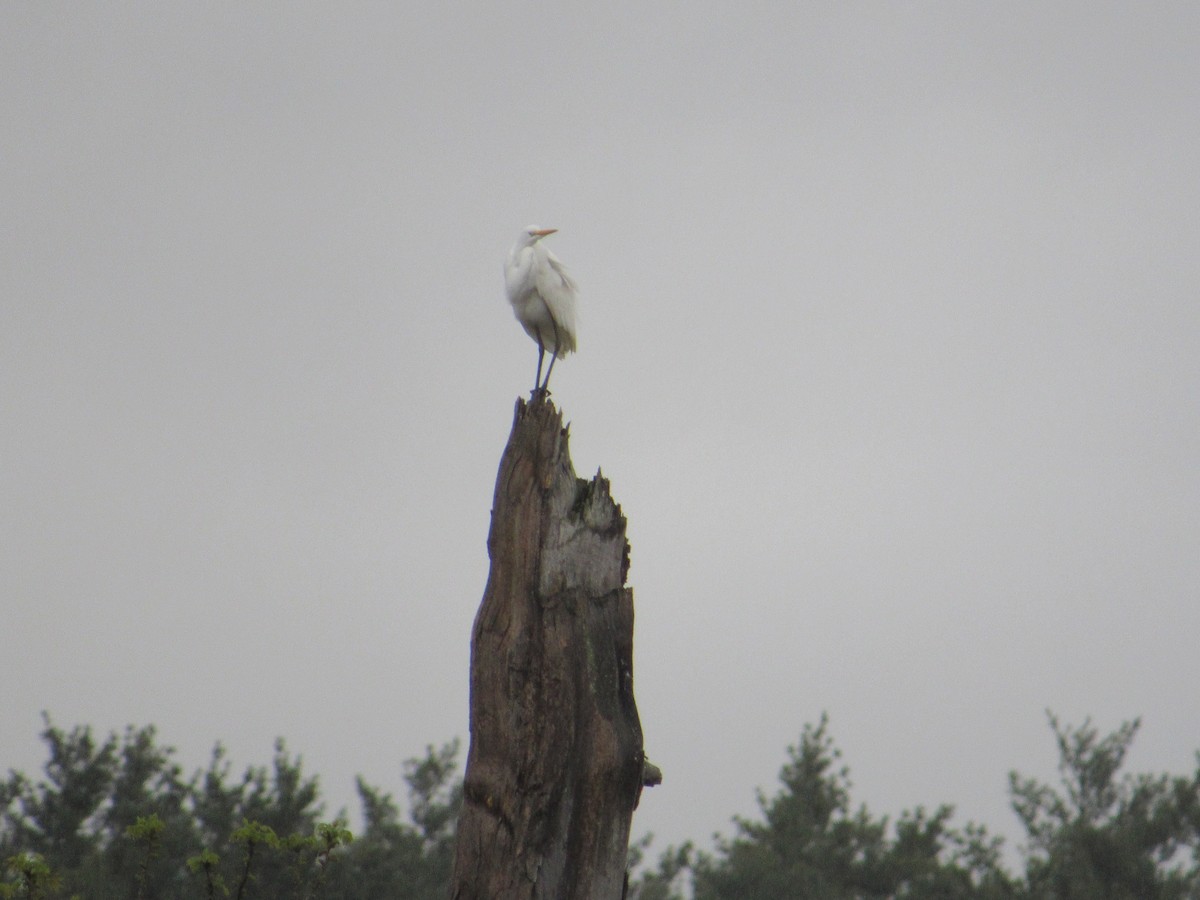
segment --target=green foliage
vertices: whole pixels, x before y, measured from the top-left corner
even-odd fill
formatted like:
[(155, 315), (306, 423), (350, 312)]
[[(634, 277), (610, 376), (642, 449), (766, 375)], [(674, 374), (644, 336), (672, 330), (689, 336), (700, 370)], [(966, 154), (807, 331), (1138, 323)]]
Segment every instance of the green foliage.
[[(11, 898), (190, 898), (250, 900), (441, 900), (447, 893), (463, 786), (456, 773), (459, 744), (455, 740), (403, 764), (410, 820), (405, 822), (393, 797), (358, 779), (364, 826), (356, 838), (342, 818), (322, 822), (318, 779), (304, 775), (301, 759), (277, 741), (270, 767), (252, 767), (236, 778), (219, 744), (205, 769), (184, 779), (170, 749), (157, 746), (154, 728), (131, 729), (98, 742), (86, 726), (63, 732), (47, 719), (42, 734), (49, 755), (41, 782), (12, 771), (0, 784), (0, 900)], [(1200, 897), (1200, 766), (1191, 777), (1120, 774), (1139, 724), (1136, 720), (1102, 736), (1089, 721), (1074, 729), (1048, 716), (1060, 756), (1058, 786), (1010, 774), (1012, 805), (1025, 829), (1024, 871), (1014, 875), (1003, 867), (1003, 841), (978, 825), (954, 826), (948, 805), (904, 811), (894, 822), (852, 802), (849, 774), (822, 718), (788, 751), (775, 795), (758, 794), (759, 817), (734, 819), (735, 833), (704, 853), (689, 843), (668, 849), (629, 886), (632, 900), (823, 898), (834, 900), (1174, 900)], [(630, 846), (630, 869), (642, 864), (650, 837)]]
[(1141, 721), (1126, 722), (1112, 734), (1102, 737), (1088, 719), (1077, 729), (1062, 725), (1052, 713), (1047, 714), (1058, 745), (1061, 791), (1011, 772), (1009, 779), (1014, 808), (1028, 835), (1026, 874), (1028, 897), (1061, 900), (1169, 900), (1200, 897), (1200, 769), (1190, 777), (1136, 775), (1117, 778)]
[[(688, 842), (679, 848), (669, 847), (660, 857), (657, 868), (643, 873), (640, 879), (631, 885), (629, 896), (635, 900), (679, 900), (681, 883), (687, 876), (692, 864), (694, 847)], [(628, 868), (630, 872), (639, 867), (652, 840), (652, 835), (648, 834), (629, 846)]]
[(339, 859), (335, 854), (338, 849), (352, 844), (354, 837), (343, 819), (338, 819), (331, 823), (318, 823), (315, 835), (304, 840), (298, 848), (293, 837), (293, 849), (298, 851), (296, 875), (298, 884), (303, 884), (305, 868), (316, 873), (312, 880), (311, 893), (304, 896), (316, 896), (322, 893), (326, 885), (331, 865)]
[(255, 855), (260, 847), (275, 848), (280, 847), (280, 841), (273, 829), (259, 822), (252, 822), (244, 820), (242, 826), (235, 830), (230, 839), (235, 843), (245, 845), (244, 854), (235, 894), (236, 900), (242, 900), (247, 886), (250, 880)]
[(52, 862), (55, 869), (82, 869), (94, 864), (95, 848), (86, 834), (101, 816), (102, 805), (111, 792), (117, 766), (117, 741), (113, 736), (98, 746), (88, 727), (77, 727), (68, 734), (54, 727), (46, 717), (42, 737), (50, 754), (45, 766), (46, 781), (35, 787), (20, 773), (10, 772), (3, 796), (8, 809), (15, 801), (22, 811), (16, 816), (6, 816), (6, 826), (0, 848), (3, 853), (30, 852)]
[(214, 900), (219, 896), (228, 896), (228, 891), (219, 871), (220, 858), (215, 852), (206, 849), (186, 860), (186, 868), (194, 875), (201, 875), (204, 880), (204, 897), (208, 900)]
[(86, 726), (65, 733), (47, 720), (42, 736), (49, 753), (44, 780), (35, 783), (16, 771), (0, 782), (0, 859), (8, 860), (0, 878), (0, 898), (82, 896), (97, 900), (140, 898), (232, 897), (247, 900), (444, 896), (449, 879), (461, 785), (455, 782), (457, 741), (404, 764), (414, 824), (405, 824), (390, 797), (360, 781), (359, 788), (369, 828), (357, 841), (342, 818), (322, 822), (318, 779), (304, 775), (301, 759), (277, 741), (271, 767), (250, 767), (239, 779), (233, 776), (223, 748), (218, 743), (206, 768), (185, 780), (169, 749), (157, 746), (154, 728), (134, 729), (98, 742)]
[(37, 900), (51, 896), (48, 892), (54, 890), (58, 885), (58, 880), (43, 857), (38, 854), (25, 852), (13, 855), (5, 861), (5, 867), (15, 878), (14, 882), (0, 884), (0, 897), (9, 898), (33, 898)]
[[(695, 853), (690, 845), (666, 850), (655, 869), (646, 871), (631, 886), (630, 897), (639, 900), (680, 900), (689, 894), (700, 900), (724, 898), (877, 898), (1005, 900), (1173, 900), (1200, 897), (1200, 769), (1191, 777), (1119, 776), (1139, 722), (1125, 723), (1112, 734), (1101, 737), (1088, 720), (1079, 729), (1062, 725), (1050, 715), (1060, 757), (1061, 790), (1011, 774), (1012, 805), (1025, 828), (1025, 872), (1015, 876), (1003, 868), (1003, 842), (979, 825), (952, 828), (950, 806), (901, 813), (894, 826), (851, 804), (849, 774), (827, 732), (827, 718), (806, 729), (780, 774), (782, 789), (771, 799), (759, 793), (760, 820), (735, 819), (736, 836), (718, 840), (715, 853)], [(635, 864), (645, 853), (646, 841), (632, 848)]]
[(125, 836), (135, 842), (140, 842), (145, 845), (143, 859), (137, 873), (137, 900), (144, 898), (149, 884), (150, 866), (166, 826), (156, 813), (148, 816), (139, 816), (134, 824), (125, 829)]
[(357, 785), (365, 821), (363, 832), (348, 849), (347, 860), (353, 864), (338, 866), (330, 875), (327, 896), (347, 900), (379, 900), (396, 897), (399, 890), (407, 900), (443, 900), (447, 892), (453, 863), (454, 831), (462, 801), (462, 783), (455, 778), (459, 742), (455, 740), (437, 749), (427, 746), (425, 758), (405, 763), (405, 778), (409, 791), (409, 806), (414, 827), (401, 822), (399, 808), (391, 796), (369, 786), (360, 778)]
[(992, 857), (981, 850), (998, 842), (975, 825), (969, 833), (950, 829), (951, 807), (941, 805), (932, 814), (921, 808), (903, 814), (892, 828), (886, 818), (875, 819), (864, 806), (851, 808), (849, 774), (828, 732), (828, 721), (824, 715), (816, 727), (805, 727), (799, 745), (788, 749), (789, 760), (780, 773), (782, 790), (771, 799), (759, 792), (762, 822), (736, 818), (737, 837), (719, 841), (716, 855), (700, 853), (690, 865), (696, 900), (748, 897), (763, 898), (939, 898), (978, 897), (986, 884), (995, 887), (997, 897), (1005, 896), (1006, 879)]

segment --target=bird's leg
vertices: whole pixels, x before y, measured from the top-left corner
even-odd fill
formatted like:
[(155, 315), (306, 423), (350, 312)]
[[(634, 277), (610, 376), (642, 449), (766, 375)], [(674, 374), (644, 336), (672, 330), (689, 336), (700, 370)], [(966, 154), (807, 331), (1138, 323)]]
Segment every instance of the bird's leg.
[(548, 394), (548, 385), (553, 367), (558, 355), (558, 350), (560, 344), (557, 325), (552, 319), (551, 323), (554, 330), (555, 338), (555, 347), (551, 357), (551, 361), (549, 366), (544, 384), (542, 386), (542, 390)]
[(535, 376), (535, 388), (532, 395), (536, 396), (541, 390), (541, 371), (543, 362), (544, 348), (542, 341), (539, 336), (538, 344), (539, 352), (537, 368), (537, 372)]

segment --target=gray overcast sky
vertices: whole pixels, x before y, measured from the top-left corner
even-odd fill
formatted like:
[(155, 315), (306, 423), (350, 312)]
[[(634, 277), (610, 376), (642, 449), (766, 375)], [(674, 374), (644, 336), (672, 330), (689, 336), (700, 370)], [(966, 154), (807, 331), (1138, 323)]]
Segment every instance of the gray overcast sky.
[(130, 4), (5, 4), (0, 29), (0, 591), (6, 634), (0, 670), (0, 768), (38, 769), (40, 709), (64, 726), (154, 724), (190, 770), (225, 740), (237, 766), (268, 761), (275, 735), (303, 754), (331, 803), (355, 813), (353, 774), (402, 795), (400, 761), (466, 730), (469, 633), (487, 573), (485, 541), (494, 477), (517, 397), (532, 385), (536, 352), (503, 299), (501, 261), (527, 223), (561, 228), (549, 241), (582, 285), (580, 353), (555, 367), (555, 399), (569, 417), (577, 471), (603, 469), (628, 517), (637, 607), (636, 689), (649, 751), (667, 780), (644, 798), (633, 827), (665, 842), (707, 837), (774, 787), (786, 746), (827, 709), (857, 792), (877, 814), (941, 802), (1010, 835), (1006, 771), (1053, 776), (1055, 753), (1043, 710), (1109, 727), (1143, 715), (1133, 769), (1189, 771), (1199, 746), (1200, 258), (1200, 6), (1192, 3)]

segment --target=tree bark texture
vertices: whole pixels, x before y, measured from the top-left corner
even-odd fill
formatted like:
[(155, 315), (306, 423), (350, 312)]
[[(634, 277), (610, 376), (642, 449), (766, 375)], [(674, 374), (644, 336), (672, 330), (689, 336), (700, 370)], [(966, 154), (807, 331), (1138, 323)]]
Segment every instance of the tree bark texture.
[(643, 784), (643, 738), (632, 689), (633, 598), (625, 580), (630, 560), (624, 518), (600, 472), (590, 482), (575, 477), (561, 415), (544, 395), (517, 403), (513, 428), (498, 470), (488, 542), (491, 569), (473, 629), (470, 682), (470, 741), (451, 892), (459, 900), (570, 900), (586, 898), (617, 900), (622, 896), (630, 823)]

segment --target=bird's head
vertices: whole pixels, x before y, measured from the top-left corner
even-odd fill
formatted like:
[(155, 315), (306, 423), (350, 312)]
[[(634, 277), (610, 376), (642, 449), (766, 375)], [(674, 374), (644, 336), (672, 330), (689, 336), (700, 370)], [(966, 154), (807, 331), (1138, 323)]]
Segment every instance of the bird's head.
[(526, 239), (529, 244), (535, 243), (543, 237), (555, 233), (558, 229), (550, 228), (541, 228), (534, 225), (530, 225), (525, 230)]

